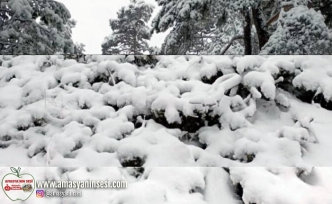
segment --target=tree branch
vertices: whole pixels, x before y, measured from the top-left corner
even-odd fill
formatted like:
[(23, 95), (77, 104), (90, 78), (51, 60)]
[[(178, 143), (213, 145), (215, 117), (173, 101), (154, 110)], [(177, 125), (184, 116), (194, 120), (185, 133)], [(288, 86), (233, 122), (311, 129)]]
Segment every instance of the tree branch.
[(7, 45), (14, 45), (15, 43), (8, 42), (4, 41), (0, 41), (0, 44)]
[[(281, 10), (279, 11), (268, 20), (266, 24), (268, 25), (266, 26), (270, 26), (271, 25), (279, 19), (280, 14)], [(287, 5), (283, 6), (284, 11), (287, 12), (293, 8), (293, 5)], [(309, 5), (308, 6), (310, 9)]]
[(0, 12), (7, 12), (12, 14), (12, 11), (8, 9), (0, 8)]
[(231, 46), (235, 40), (238, 40), (243, 38), (245, 36), (241, 35), (236, 35), (238, 36), (234, 36), (228, 44), (223, 50), (221, 53), (221, 55), (224, 55)]
[(198, 38), (199, 39), (204, 38), (208, 38), (213, 39), (217, 38), (217, 36), (194, 36), (194, 38)]

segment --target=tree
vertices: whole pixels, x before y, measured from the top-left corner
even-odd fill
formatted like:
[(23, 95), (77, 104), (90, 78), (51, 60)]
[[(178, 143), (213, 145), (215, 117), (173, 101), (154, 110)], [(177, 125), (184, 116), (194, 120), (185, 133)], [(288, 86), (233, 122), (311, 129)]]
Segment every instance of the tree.
[(150, 40), (151, 36), (150, 30), (147, 24), (152, 15), (154, 7), (152, 5), (148, 4), (141, 0), (131, 0), (129, 6), (121, 8), (117, 14), (117, 19), (110, 19), (110, 25), (113, 31), (113, 32), (110, 36), (106, 37), (104, 42), (102, 45), (102, 54), (142, 54), (150, 49), (147, 41)]
[(215, 54), (219, 55), (230, 54), (235, 54), (243, 53), (244, 51), (243, 36), (243, 30), (241, 24), (241, 17), (239, 13), (237, 12), (231, 12), (233, 13), (227, 15), (227, 23), (224, 22), (221, 26), (216, 26), (216, 31), (214, 32), (214, 36), (209, 43), (206, 44), (207, 47), (205, 49), (207, 54)]
[(157, 15), (153, 20), (152, 25), (152, 31), (158, 33), (167, 31), (168, 29), (172, 29), (162, 45), (162, 53), (167, 54), (206, 54), (212, 50), (217, 51), (211, 46), (212, 42), (216, 42), (222, 26), (227, 18), (225, 10), (225, 4), (223, 1), (215, 0), (193, 1), (181, 0), (156, 0), (161, 9)]
[(85, 47), (86, 46), (82, 43), (75, 43), (74, 48), (74, 53), (80, 55), (84, 54), (85, 50), (84, 46)]
[[(320, 41), (317, 45), (310, 47), (310, 49), (294, 51), (294, 47), (292, 48), (288, 46), (284, 47), (282, 54), (291, 54), (295, 53), (302, 54), (330, 54), (329, 49), (324, 49), (331, 45), (330, 32), (332, 13), (332, 1), (324, 0), (236, 0), (238, 1), (228, 0), (221, 1), (215, 0), (191, 1), (184, 0), (156, 0), (161, 7), (160, 11), (153, 21), (153, 30), (157, 32), (164, 32), (172, 27), (170, 34), (165, 39), (162, 51), (166, 54), (186, 54), (190, 53), (193, 47), (197, 47), (198, 43), (205, 42), (199, 48), (199, 52), (205, 54), (223, 54), (237, 52), (236, 54), (242, 54), (276, 53), (271, 50), (267, 52), (266, 48), (278, 43), (289, 41), (287, 33), (292, 34), (291, 42), (301, 42), (300, 34), (304, 29), (297, 25), (295, 30), (288, 33), (291, 25), (281, 21), (289, 20), (297, 15), (303, 18), (311, 18), (319, 21), (309, 19), (305, 22), (308, 35), (311, 42)], [(204, 33), (204, 35), (200, 37), (198, 33)], [(296, 22), (301, 24), (303, 19)], [(316, 29), (323, 33), (318, 34)], [(210, 25), (206, 27), (199, 24)], [(205, 39), (203, 40), (196, 40), (201, 38)], [(297, 13), (302, 11), (306, 13)], [(188, 25), (191, 21), (192, 25)]]
[(204, 32), (203, 26), (208, 30), (209, 23), (200, 22), (200, 24), (192, 20), (188, 20), (188, 21), (181, 23), (177, 26), (173, 28), (169, 35), (167, 35), (165, 41), (162, 46), (161, 53), (166, 54), (202, 54), (204, 51), (204, 47), (206, 40), (205, 36), (210, 34), (208, 31)]
[(156, 46), (151, 46), (149, 49), (149, 53), (152, 55), (159, 55), (161, 52), (160, 48)]
[(295, 8), (294, 8), (287, 12), (282, 12), (279, 18), (278, 28), (273, 34), (268, 42), (263, 48), (261, 52), (263, 54), (332, 54), (332, 34), (324, 22), (324, 17), (319, 13), (312, 9), (309, 9), (305, 6), (300, 6)]
[(322, 15), (324, 16), (326, 25), (330, 28), (332, 27), (332, 1), (328, 0), (312, 0), (312, 5), (315, 10), (317, 10), (321, 11)]
[(44, 54), (67, 53), (71, 53), (73, 50), (73, 43), (71, 39), (71, 28), (75, 27), (75, 22), (71, 18), (70, 12), (68, 10), (63, 4), (53, 0), (0, 0), (0, 54)]

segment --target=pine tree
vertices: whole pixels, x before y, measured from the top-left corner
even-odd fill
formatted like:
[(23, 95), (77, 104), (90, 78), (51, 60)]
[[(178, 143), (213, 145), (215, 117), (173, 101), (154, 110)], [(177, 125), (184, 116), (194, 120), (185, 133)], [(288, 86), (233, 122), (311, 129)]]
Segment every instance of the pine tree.
[(157, 55), (161, 54), (161, 51), (159, 47), (155, 46), (151, 46), (149, 49), (149, 54), (152, 55)]
[(142, 54), (150, 49), (147, 41), (150, 40), (151, 36), (150, 30), (147, 24), (152, 14), (154, 7), (140, 0), (131, 0), (129, 6), (123, 7), (118, 11), (117, 15), (117, 19), (110, 19), (110, 25), (113, 31), (113, 33), (108, 37), (106, 37), (104, 42), (102, 45), (102, 54)]
[(167, 35), (165, 41), (162, 46), (161, 53), (166, 54), (204, 54), (204, 45), (206, 45), (206, 36), (210, 34), (208, 26), (209, 26), (209, 23), (205, 24), (204, 21), (199, 23), (192, 20), (181, 23), (177, 26), (173, 28), (169, 35)]
[(212, 37), (210, 41), (206, 45), (204, 48), (206, 53), (209, 54), (223, 55), (224, 54), (235, 54), (243, 53), (244, 51), (243, 36), (243, 30), (241, 26), (241, 17), (239, 13), (230, 11), (229, 12), (225, 18), (225, 22), (220, 23), (215, 25), (214, 37)]
[(224, 9), (225, 5), (223, 1), (215, 0), (192, 1), (184, 0), (156, 0), (161, 9), (157, 16), (154, 19), (152, 23), (153, 31), (157, 33), (164, 32), (169, 29), (172, 29), (162, 45), (162, 53), (167, 54), (207, 54), (207, 50), (211, 48), (211, 42), (214, 42), (217, 37), (219, 30), (218, 25), (221, 26), (226, 14)]
[[(318, 44), (308, 45), (309, 48), (300, 47), (307, 50), (294, 50), (296, 47), (288, 46), (284, 46), (281, 53), (286, 54), (298, 53), (305, 54), (328, 54), (332, 53), (327, 48), (331, 45), (329, 28), (332, 24), (332, 3), (328, 0), (228, 0), (221, 1), (215, 0), (204, 0), (200, 1), (186, 0), (156, 0), (162, 9), (153, 21), (153, 30), (157, 32), (163, 32), (172, 28), (171, 32), (166, 38), (162, 47), (162, 52), (166, 54), (190, 54), (194, 50), (202, 54), (224, 54), (230, 53), (239, 54), (278, 53), (274, 47), (283, 42), (293, 43), (299, 43), (302, 39), (301, 33), (304, 29), (300, 26), (296, 26), (295, 30), (289, 31), (291, 24), (286, 24), (285, 19), (289, 22), (295, 19), (297, 15), (307, 19), (298, 19), (297, 23), (304, 23), (307, 30), (307, 37), (306, 41), (314, 42), (318, 41)], [(200, 32), (209, 35), (203, 35), (203, 40), (198, 40)], [(286, 16), (281, 16), (288, 12), (293, 14)], [(267, 51), (268, 46), (273, 50)], [(209, 25), (208, 27), (200, 26), (202, 25)]]
[(75, 43), (74, 48), (74, 53), (79, 55), (83, 55), (85, 51), (86, 51), (84, 47), (86, 46), (82, 43)]
[(73, 43), (71, 39), (71, 28), (75, 27), (75, 22), (71, 18), (70, 12), (68, 10), (63, 4), (53, 0), (0, 0), (0, 54), (44, 54), (67, 53), (71, 53), (73, 50)]
[(307, 55), (312, 54), (332, 54), (332, 34), (324, 22), (324, 17), (313, 9), (310, 9), (305, 6), (299, 6), (294, 8), (287, 12), (282, 12), (279, 18), (278, 27), (277, 29), (270, 38), (267, 44), (263, 48), (261, 52), (263, 54), (303, 54)]
[(330, 0), (311, 0), (313, 8), (316, 10), (322, 11), (321, 12), (324, 17), (325, 17), (325, 21), (326, 25), (330, 28), (332, 27), (332, 1)]

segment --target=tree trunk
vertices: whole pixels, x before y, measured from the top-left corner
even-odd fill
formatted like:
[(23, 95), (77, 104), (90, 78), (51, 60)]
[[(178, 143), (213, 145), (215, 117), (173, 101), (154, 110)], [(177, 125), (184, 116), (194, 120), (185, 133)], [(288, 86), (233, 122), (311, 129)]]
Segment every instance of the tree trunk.
[(244, 39), (245, 51), (245, 55), (251, 55), (252, 53), (251, 35), (251, 20), (250, 13), (248, 8), (244, 8), (243, 11), (243, 15), (245, 20), (244, 29)]
[[(136, 49), (137, 45), (137, 32), (135, 29), (134, 34), (134, 55), (136, 55), (136, 51), (137, 47)], [(135, 26), (136, 24), (136, 29), (138, 25), (138, 21), (136, 21)]]
[(134, 46), (134, 55), (136, 55), (136, 48), (137, 44), (136, 46), (137, 41), (136, 43), (137, 39), (136, 35), (135, 33)]
[(258, 8), (252, 8), (252, 11), (253, 21), (256, 29), (259, 42), (259, 45), (260, 51), (264, 45), (268, 42), (270, 36), (269, 35), (267, 31), (267, 27), (264, 23), (262, 18), (261, 17), (261, 13)]

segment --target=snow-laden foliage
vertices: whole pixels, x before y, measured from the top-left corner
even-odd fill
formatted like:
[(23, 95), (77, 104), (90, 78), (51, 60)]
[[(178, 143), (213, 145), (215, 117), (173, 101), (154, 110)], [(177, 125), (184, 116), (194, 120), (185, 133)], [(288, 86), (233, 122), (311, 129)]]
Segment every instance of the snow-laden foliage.
[(76, 54), (83, 55), (85, 51), (86, 51), (84, 47), (86, 46), (82, 43), (75, 43), (74, 48), (74, 53)]
[(67, 53), (73, 53), (73, 43), (71, 39), (71, 30), (75, 25), (75, 21), (72, 21), (70, 13), (63, 4), (52, 0), (41, 1), (37, 0), (11, 0), (2, 2), (0, 6), (0, 54), (44, 54)]
[(278, 28), (277, 29), (270, 38), (267, 44), (263, 48), (261, 52), (263, 54), (332, 54), (332, 31), (328, 28), (324, 22), (324, 17), (313, 9), (309, 9), (305, 6), (299, 6), (287, 12), (282, 12), (279, 18)]
[(104, 42), (102, 45), (102, 50), (103, 54), (142, 54), (149, 50), (149, 46), (147, 41), (151, 38), (150, 30), (147, 24), (152, 14), (154, 7), (153, 5), (148, 4), (141, 0), (131, 0), (129, 5), (120, 9), (117, 14), (117, 19), (110, 19), (110, 25), (113, 31), (113, 32), (110, 36), (106, 37)]
[[(244, 53), (244, 50), (243, 43), (239, 40), (241, 38), (241, 34), (243, 34), (243, 31), (241, 27), (242, 21), (239, 14), (235, 12), (228, 14), (228, 23), (221, 27), (216, 27), (216, 29), (211, 33), (212, 35), (210, 39), (208, 37), (204, 44), (203, 49), (204, 50), (199, 51), (199, 53), (204, 54), (210, 54), (215, 55), (226, 54), (228, 55)], [(230, 48), (226, 49), (226, 46), (231, 42), (234, 37), (239, 37), (239, 39), (235, 40), (232, 42)]]
[[(169, 1), (157, 0), (158, 4), (162, 8), (154, 19), (152, 23), (153, 30), (157, 32), (164, 32), (171, 28), (170, 32), (166, 37), (162, 47), (161, 53), (166, 54), (218, 54), (222, 53), (223, 49), (231, 40), (234, 35), (240, 35), (239, 14), (232, 12), (226, 13), (225, 3), (216, 0), (192, 1), (183, 0), (179, 1), (175, 0)], [(228, 54), (237, 54), (241, 52), (241, 47), (236, 40)], [(225, 24), (226, 20), (231, 23)]]
[[(303, 167), (317, 164), (328, 165), (332, 161), (328, 158), (330, 145), (328, 134), (331, 118), (328, 110), (332, 108), (331, 57), (312, 56), (308, 58), (292, 56), (274, 57), (248, 56), (243, 57), (193, 56), (155, 56), (155, 61), (148, 57), (102, 56), (87, 56), (85, 63), (81, 63), (58, 56), (3, 56), (1, 59), (0, 80), (0, 122), (1, 153), (6, 154), (17, 149), (26, 152), (22, 157), (35, 164), (57, 166), (94, 165), (137, 166), (223, 166), (282, 165)], [(305, 104), (294, 98), (293, 94), (301, 100), (318, 105)], [(11, 164), (10, 160), (4, 159), (2, 163)]]
[(161, 9), (151, 24), (155, 32), (165, 32), (170, 30), (162, 46), (162, 54), (244, 54), (248, 55), (261, 53), (264, 54), (331, 54), (331, 45), (332, 41), (330, 28), (331, 26), (332, 7), (330, 1), (284, 0), (227, 0), (223, 1), (211, 0), (197, 1), (193, 0), (189, 1), (185, 0), (157, 0)]
[(311, 0), (313, 7), (321, 11), (321, 12), (325, 18), (325, 22), (331, 29), (332, 25), (332, 1), (328, 0)]
[[(129, 189), (113, 190), (84, 191), (83, 198), (57, 198), (51, 202), (76, 203), (91, 202), (89, 195), (100, 196), (101, 202), (117, 204), (156, 203), (232, 203), (309, 203), (313, 204), (330, 203), (332, 192), (331, 182), (332, 174), (330, 168), (312, 168), (331, 166), (331, 111), (327, 110), (332, 108), (332, 58), (328, 56), (233, 56), (87, 56), (83, 63), (60, 56), (1, 56), (0, 65), (0, 166), (39, 166), (38, 170), (32, 170), (39, 180), (75, 180), (102, 179), (125, 180), (129, 181)], [(40, 166), (63, 167), (56, 170), (39, 168)], [(79, 166), (87, 166), (90, 168), (75, 168)]]

